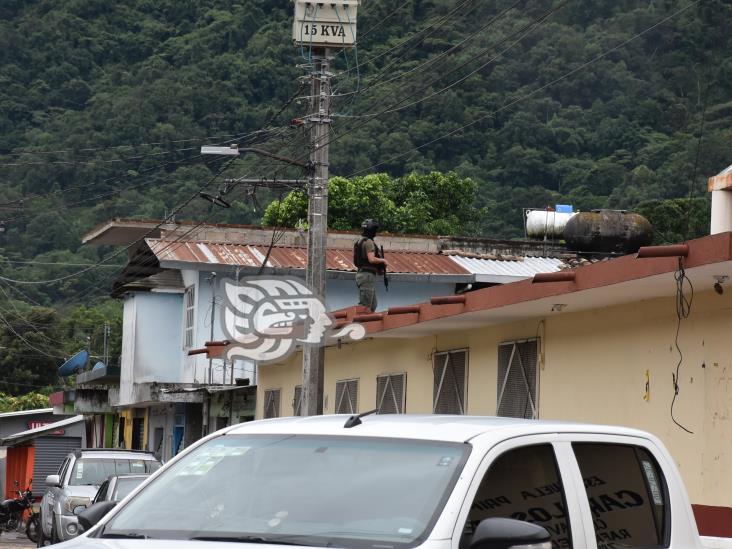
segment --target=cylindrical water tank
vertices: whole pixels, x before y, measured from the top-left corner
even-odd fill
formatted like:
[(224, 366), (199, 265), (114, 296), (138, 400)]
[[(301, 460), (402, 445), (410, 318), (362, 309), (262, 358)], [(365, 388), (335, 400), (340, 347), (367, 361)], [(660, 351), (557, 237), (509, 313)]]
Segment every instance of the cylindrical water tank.
[(640, 247), (651, 244), (653, 233), (652, 227), (649, 221), (639, 214), (617, 210), (596, 210), (589, 212), (580, 212), (565, 225), (564, 236), (568, 249), (581, 252), (612, 253), (622, 253), (626, 254), (637, 252)]
[(542, 239), (545, 237), (551, 239), (562, 239), (564, 234), (564, 229), (566, 224), (577, 212), (560, 212), (545, 210), (528, 210), (526, 217), (526, 233), (529, 238)]

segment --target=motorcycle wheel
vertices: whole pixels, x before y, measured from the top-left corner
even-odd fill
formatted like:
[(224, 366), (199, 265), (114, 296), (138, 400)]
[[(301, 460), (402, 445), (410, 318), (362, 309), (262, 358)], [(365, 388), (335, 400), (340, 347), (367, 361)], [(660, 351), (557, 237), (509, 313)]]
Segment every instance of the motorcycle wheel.
[(27, 520), (25, 531), (27, 536), (30, 541), (38, 543), (39, 531), (39, 520), (38, 515), (33, 515)]

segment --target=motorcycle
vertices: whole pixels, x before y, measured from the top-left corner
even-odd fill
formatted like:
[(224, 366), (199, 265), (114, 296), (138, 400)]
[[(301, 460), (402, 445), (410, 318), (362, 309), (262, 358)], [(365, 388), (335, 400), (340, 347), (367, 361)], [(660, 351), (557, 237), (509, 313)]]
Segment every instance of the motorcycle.
[(18, 481), (15, 482), (17, 497), (13, 499), (8, 499), (0, 502), (0, 532), (5, 531), (12, 531), (20, 529), (23, 521), (23, 516), (28, 509), (30, 513), (25, 528), (26, 534), (31, 541), (36, 541), (39, 523), (38, 516), (33, 507), (33, 498), (30, 486), (24, 491), (17, 490)]

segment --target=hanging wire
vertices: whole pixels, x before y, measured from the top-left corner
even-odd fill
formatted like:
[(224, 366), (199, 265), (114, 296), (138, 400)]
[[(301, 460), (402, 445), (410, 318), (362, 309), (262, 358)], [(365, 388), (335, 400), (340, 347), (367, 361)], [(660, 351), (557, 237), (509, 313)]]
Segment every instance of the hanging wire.
[[(690, 315), (694, 294), (694, 290), (691, 281), (686, 275), (683, 260), (680, 256), (678, 259), (678, 268), (674, 275), (674, 279), (676, 283), (676, 307), (677, 323), (674, 344), (679, 356), (675, 374), (672, 372), (672, 378), (674, 393), (670, 408), (670, 413), (672, 421), (681, 429), (690, 434), (695, 434), (683, 425), (675, 418), (674, 411), (674, 406), (680, 391), (679, 382), (680, 368), (683, 361), (683, 354), (679, 345), (679, 336), (681, 321)], [(685, 284), (689, 286), (689, 296), (687, 297), (684, 291)]]

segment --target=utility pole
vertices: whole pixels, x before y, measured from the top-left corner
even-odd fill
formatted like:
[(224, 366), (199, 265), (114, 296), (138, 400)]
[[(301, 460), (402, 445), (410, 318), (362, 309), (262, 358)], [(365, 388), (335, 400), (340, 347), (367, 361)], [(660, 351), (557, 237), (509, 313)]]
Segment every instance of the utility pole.
[[(292, 33), (293, 42), (310, 64), (311, 102), (307, 121), (310, 125), (310, 179), (308, 187), (308, 261), (306, 273), (306, 283), (320, 298), (325, 299), (326, 256), (328, 216), (329, 143), (330, 137), (331, 80), (330, 65), (332, 52), (356, 47), (357, 10), (361, 0), (334, 0), (324, 3), (307, 0), (292, 0), (295, 6)], [(301, 400), (301, 414), (306, 415), (323, 414), (324, 380), (324, 346), (303, 346), (303, 374)]]
[[(328, 209), (329, 145), (331, 120), (330, 115), (330, 103), (331, 97), (329, 48), (319, 48), (313, 51), (313, 65), (310, 77), (311, 83), (311, 113), (307, 120), (310, 125), (310, 146), (311, 176), (308, 187), (308, 260), (306, 274), (306, 283), (323, 301), (325, 297)], [(324, 347), (311, 345), (303, 347), (303, 373), (302, 414), (307, 415), (323, 414)]]

